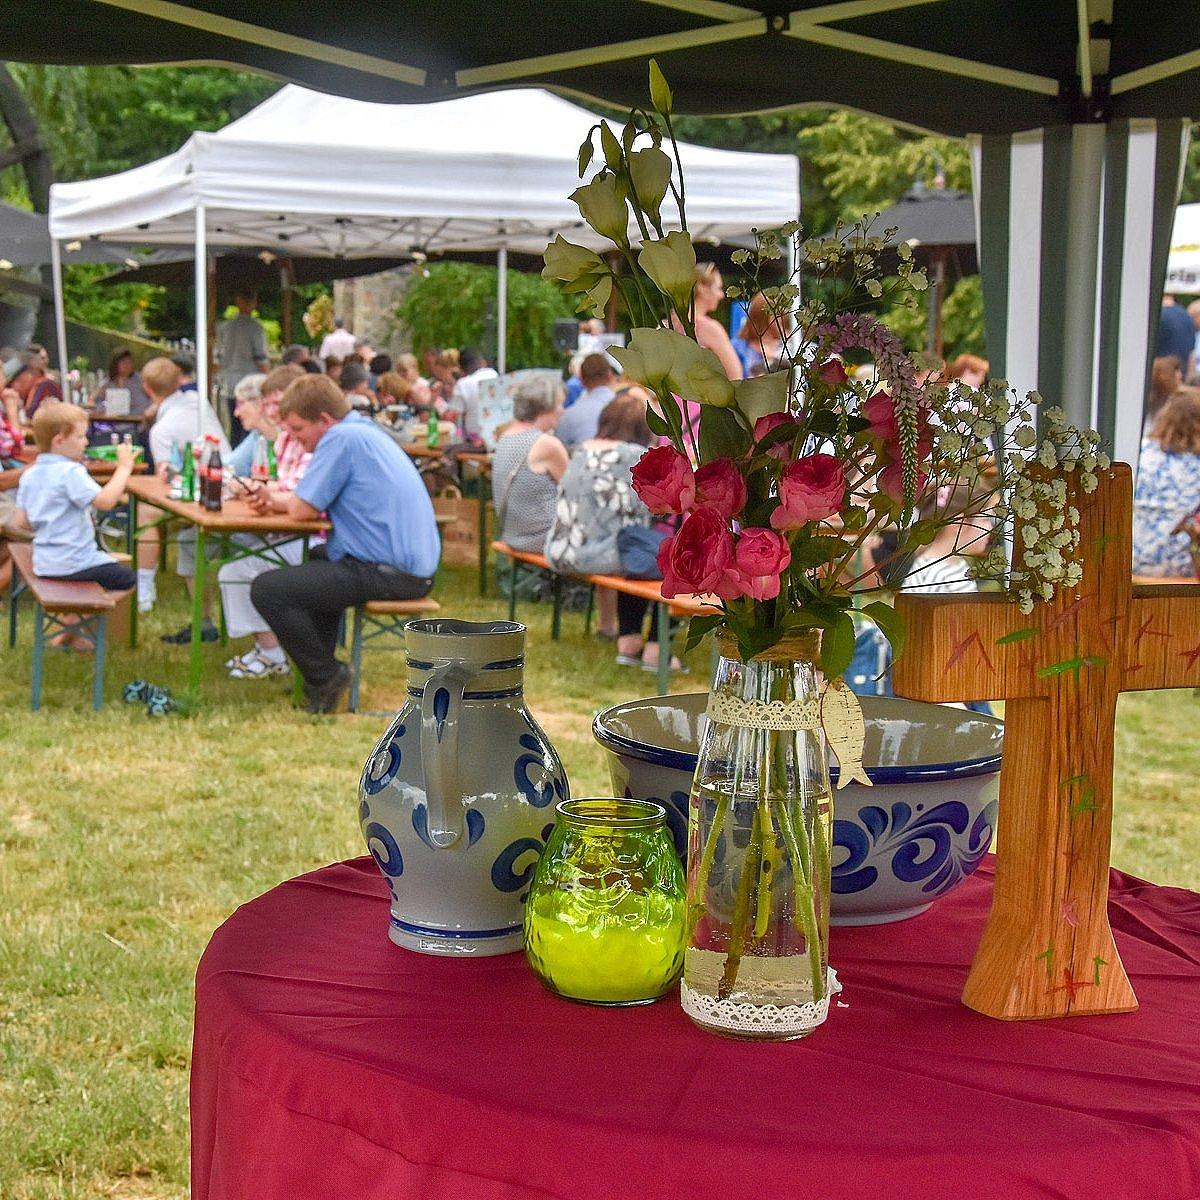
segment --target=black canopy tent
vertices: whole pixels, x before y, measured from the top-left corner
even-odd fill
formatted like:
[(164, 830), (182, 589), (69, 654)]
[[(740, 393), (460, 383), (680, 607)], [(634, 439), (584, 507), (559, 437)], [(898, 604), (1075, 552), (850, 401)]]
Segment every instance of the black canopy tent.
[(978, 272), (976, 245), (977, 236), (974, 203), (969, 192), (919, 186), (910, 190), (896, 204), (879, 214), (872, 227), (874, 232), (896, 229), (888, 244), (895, 246), (906, 243), (912, 248), (914, 259), (926, 269), (929, 280), (926, 350), (940, 357), (943, 353), (941, 314), (947, 283)]
[(807, 105), (845, 106), (941, 134), (973, 136), (989, 356), (995, 372), (1058, 400), (1076, 421), (1097, 424), (1122, 457), (1136, 458), (1146, 378), (1190, 118), (1200, 112), (1200, 6), (1187, 0), (893, 0), (846, 0), (785, 7), (706, 0), (616, 0), (562, 3), (552, 12), (533, 0), (484, 5), (453, 0), (388, 9), (351, 5), (330, 22), (327, 10), (292, 0), (250, 10), (236, 0), (53, 0), (32, 19), (15, 5), (0, 9), (0, 54), (30, 62), (227, 62), (359, 98), (414, 102), (491, 89), (537, 85), (623, 105), (646, 103), (646, 59), (656, 57), (673, 87), (680, 112), (731, 114)]
[(551, 14), (540, 0), (508, 0), (502, 5), (443, 0), (438, 5), (346, 6), (332, 22), (326, 9), (296, 0), (249, 8), (237, 0), (52, 0), (33, 17), (18, 5), (0, 9), (0, 46), (6, 56), (26, 61), (92, 63), (224, 62), (238, 64), (332, 92), (383, 101), (417, 102), (508, 86), (549, 86), (624, 105), (645, 103), (645, 59), (656, 55), (674, 89), (680, 112), (733, 114), (810, 104), (850, 107), (949, 135), (1001, 133), (1083, 121), (1193, 116), (1200, 68), (1200, 16), (1190, 0), (933, 0), (852, 0), (840, 3), (725, 3), (718, 0), (620, 0), (560, 4)]

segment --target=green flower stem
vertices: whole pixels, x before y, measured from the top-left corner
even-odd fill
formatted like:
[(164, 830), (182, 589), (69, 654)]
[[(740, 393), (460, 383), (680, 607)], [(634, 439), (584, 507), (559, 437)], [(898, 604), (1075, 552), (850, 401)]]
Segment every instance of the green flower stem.
[(730, 923), (730, 935), (723, 972), (718, 988), (718, 999), (725, 1000), (732, 994), (741, 962), (747, 928), (750, 919), (751, 895), (761, 869), (762, 831), (760, 823), (760, 808), (756, 807), (752, 820), (750, 840), (746, 850)]
[(706, 840), (697, 872), (692, 884), (688, 907), (689, 911), (687, 935), (687, 943), (691, 944), (697, 926), (706, 908), (705, 897), (719, 837), (727, 816), (730, 803), (729, 797), (723, 795), (718, 801), (713, 821)]
[(767, 934), (773, 899), (773, 881), (778, 868), (778, 862), (770, 808), (771, 784), (771, 769), (775, 764), (775, 755), (781, 751), (779, 734), (768, 730), (763, 733), (766, 743), (759, 770), (758, 824), (762, 837), (762, 852), (759, 860), (753, 935), (756, 940), (764, 938)]
[(807, 879), (803, 888), (797, 887), (794, 920), (797, 929), (802, 931), (806, 940), (812, 978), (813, 1000), (818, 1001), (824, 997), (826, 982), (822, 965), (822, 950), (816, 906), (816, 889), (823, 882), (824, 874), (820, 867), (821, 849), (813, 853), (814, 844), (822, 841), (819, 819), (814, 822), (814, 838), (810, 841), (800, 806), (802, 802), (798, 800), (796, 818), (793, 822), (801, 859), (806, 867)]

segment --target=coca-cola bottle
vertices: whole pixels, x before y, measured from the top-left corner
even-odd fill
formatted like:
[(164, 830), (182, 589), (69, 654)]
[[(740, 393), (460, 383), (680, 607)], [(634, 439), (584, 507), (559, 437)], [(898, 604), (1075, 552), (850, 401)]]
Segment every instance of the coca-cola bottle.
[(218, 438), (214, 435), (207, 435), (205, 440), (209, 447), (204, 472), (204, 486), (202, 492), (202, 503), (206, 510), (217, 512), (222, 510), (223, 476), (223, 467)]

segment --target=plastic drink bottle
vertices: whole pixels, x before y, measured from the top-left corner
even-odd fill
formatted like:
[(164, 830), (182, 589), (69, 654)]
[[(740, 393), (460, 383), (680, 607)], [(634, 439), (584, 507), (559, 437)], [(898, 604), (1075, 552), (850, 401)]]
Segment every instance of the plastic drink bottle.
[(205, 486), (202, 493), (203, 507), (209, 511), (220, 512), (223, 504), (223, 494), (224, 475), (218, 439), (213, 435), (207, 435), (206, 440), (209, 446), (204, 478)]

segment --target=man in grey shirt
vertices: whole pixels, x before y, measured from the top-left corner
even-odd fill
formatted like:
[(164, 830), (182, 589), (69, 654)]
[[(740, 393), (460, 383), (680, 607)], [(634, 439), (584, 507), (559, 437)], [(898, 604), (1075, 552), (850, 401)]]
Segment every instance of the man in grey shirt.
[(238, 315), (222, 323), (217, 332), (215, 354), (219, 366), (218, 381), (222, 395), (226, 397), (229, 409), (232, 442), (236, 445), (246, 434), (233, 414), (234, 394), (237, 384), (247, 375), (266, 372), (269, 368), (265, 330), (258, 320), (252, 315), (257, 303), (257, 295), (253, 290), (243, 289), (236, 294), (235, 299)]
[(242, 290), (235, 298), (238, 315), (222, 323), (217, 334), (216, 356), (220, 366), (220, 378), (223, 387), (230, 395), (245, 375), (266, 372), (268, 368), (267, 345), (265, 330), (259, 321), (252, 315), (258, 299), (253, 291)]
[(580, 377), (585, 389), (570, 408), (566, 409), (559, 421), (556, 436), (570, 449), (596, 436), (600, 413), (614, 397), (615, 374), (608, 358), (602, 352), (586, 356), (580, 367)]

